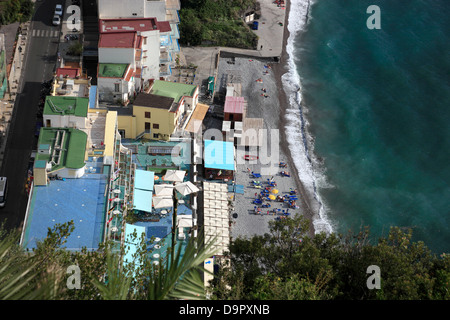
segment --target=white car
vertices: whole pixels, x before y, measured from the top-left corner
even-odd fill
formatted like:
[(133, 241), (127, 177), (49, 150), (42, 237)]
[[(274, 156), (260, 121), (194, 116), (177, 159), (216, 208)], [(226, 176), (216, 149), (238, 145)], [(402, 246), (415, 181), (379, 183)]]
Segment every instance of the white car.
[(61, 21), (60, 17), (57, 15), (54, 16), (52, 21), (53, 25), (57, 26), (60, 25), (60, 21)]
[(63, 14), (63, 8), (61, 4), (57, 4), (55, 9), (55, 13), (53, 14), (60, 16), (64, 15)]

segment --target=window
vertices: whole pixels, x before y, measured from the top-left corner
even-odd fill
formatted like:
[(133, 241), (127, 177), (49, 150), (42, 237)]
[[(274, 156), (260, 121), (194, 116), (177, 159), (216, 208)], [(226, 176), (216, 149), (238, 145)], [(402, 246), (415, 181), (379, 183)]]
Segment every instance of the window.
[(145, 112), (145, 118), (151, 118), (151, 112)]
[(151, 125), (149, 122), (145, 122), (145, 131), (150, 131)]
[(158, 137), (159, 139), (159, 134), (158, 133), (154, 133), (153, 136), (153, 138), (157, 139)]
[(120, 90), (120, 84), (119, 83), (115, 83), (114, 86), (114, 90), (115, 92), (119, 92)]
[(159, 129), (159, 124), (154, 123), (153, 125), (153, 129)]

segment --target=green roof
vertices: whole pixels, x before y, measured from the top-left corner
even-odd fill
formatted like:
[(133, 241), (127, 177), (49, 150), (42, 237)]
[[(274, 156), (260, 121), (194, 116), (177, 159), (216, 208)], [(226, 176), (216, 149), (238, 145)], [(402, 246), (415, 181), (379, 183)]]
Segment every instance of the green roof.
[(160, 80), (155, 80), (152, 88), (150, 92), (152, 94), (173, 98), (175, 103), (179, 103), (183, 96), (187, 96), (192, 97), (197, 87), (196, 85), (192, 85), (173, 82)]
[(127, 70), (128, 64), (113, 63), (100, 63), (98, 69), (98, 76), (101, 77), (122, 78), (124, 77), (126, 70)]
[(47, 96), (45, 102), (43, 114), (46, 115), (73, 115), (81, 117), (87, 117), (88, 110), (89, 104), (89, 98), (80, 97), (60, 96)]
[(51, 171), (57, 170), (63, 168), (77, 169), (82, 168), (85, 164), (85, 155), (87, 139), (87, 134), (80, 130), (72, 128), (63, 128), (41, 127), (39, 137), (38, 148), (43, 145), (51, 145), (50, 155), (38, 153), (36, 157), (36, 164), (42, 164), (41, 160), (47, 162), (51, 160), (51, 154), (54, 149), (58, 131), (60, 132), (59, 136), (61, 140), (64, 132), (64, 140), (60, 142), (61, 148), (61, 157), (59, 165), (53, 165)]

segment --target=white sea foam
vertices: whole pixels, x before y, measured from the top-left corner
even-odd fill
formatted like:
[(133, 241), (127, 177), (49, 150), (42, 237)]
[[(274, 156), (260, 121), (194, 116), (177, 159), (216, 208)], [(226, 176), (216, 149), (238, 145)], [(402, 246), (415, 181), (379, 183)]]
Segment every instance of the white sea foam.
[(288, 63), (288, 72), (282, 76), (283, 86), (289, 100), (289, 106), (286, 112), (286, 126), (285, 126), (287, 141), (289, 145), (291, 154), (301, 180), (310, 196), (316, 201), (313, 210), (316, 213), (313, 219), (314, 228), (316, 233), (324, 232), (329, 233), (333, 232), (333, 227), (327, 216), (327, 212), (329, 211), (322, 200), (318, 191), (318, 187), (330, 187), (326, 181), (326, 176), (314, 156), (313, 148), (314, 144), (313, 138), (307, 133), (308, 122), (304, 115), (307, 110), (305, 106), (301, 106), (302, 97), (301, 82), (301, 78), (297, 71), (296, 60), (294, 49), (294, 39), (299, 33), (303, 31), (309, 21), (307, 15), (309, 7), (314, 1), (302, 0), (291, 0), (290, 9), (287, 28), (289, 32), (289, 37), (287, 41), (286, 50), (289, 56)]

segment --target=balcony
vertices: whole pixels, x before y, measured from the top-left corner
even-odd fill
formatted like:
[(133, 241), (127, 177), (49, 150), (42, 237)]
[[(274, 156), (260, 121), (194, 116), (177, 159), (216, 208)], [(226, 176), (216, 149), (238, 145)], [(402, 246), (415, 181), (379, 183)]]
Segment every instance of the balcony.
[(169, 51), (165, 50), (160, 53), (160, 62), (161, 64), (168, 63), (172, 62), (172, 57)]
[(161, 77), (166, 77), (171, 75), (172, 73), (172, 71), (170, 65), (166, 64), (162, 64), (161, 63), (159, 72)]
[(166, 7), (167, 9), (176, 10), (180, 10), (181, 6), (180, 4), (180, 0), (166, 0)]

